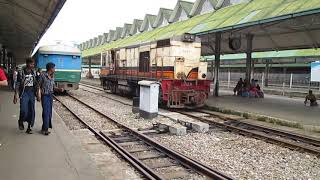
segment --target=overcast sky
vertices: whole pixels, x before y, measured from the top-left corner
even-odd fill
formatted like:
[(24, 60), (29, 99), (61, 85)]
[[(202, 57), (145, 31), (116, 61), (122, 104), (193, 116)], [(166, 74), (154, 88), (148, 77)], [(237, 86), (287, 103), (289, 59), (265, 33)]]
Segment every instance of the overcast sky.
[(126, 23), (132, 23), (134, 18), (143, 19), (145, 14), (152, 14), (157, 15), (160, 7), (173, 9), (176, 4), (177, 0), (67, 0), (63, 8), (47, 32), (41, 40), (40, 45), (43, 45), (55, 43), (55, 41), (60, 40), (67, 43), (73, 41), (80, 43), (115, 28), (118, 26), (122, 27)]

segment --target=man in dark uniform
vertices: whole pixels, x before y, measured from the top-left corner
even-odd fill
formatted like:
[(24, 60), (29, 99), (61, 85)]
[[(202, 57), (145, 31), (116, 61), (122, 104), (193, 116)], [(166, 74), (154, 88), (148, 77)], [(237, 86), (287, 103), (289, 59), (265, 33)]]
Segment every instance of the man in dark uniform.
[(41, 92), (41, 99), (43, 111), (42, 114), (43, 123), (41, 132), (45, 135), (49, 135), (50, 133), (48, 129), (53, 127), (52, 126), (52, 121), (51, 123), (52, 117), (53, 95), (55, 87), (54, 76), (55, 68), (55, 64), (50, 62), (46, 66), (47, 71), (46, 72), (42, 72), (39, 77), (39, 84)]
[(27, 59), (26, 60), (26, 67), (25, 67), (18, 73), (13, 102), (15, 105), (18, 101), (18, 95), (19, 93), (20, 101), (20, 114), (18, 122), (20, 130), (24, 130), (24, 122), (28, 122), (28, 127), (26, 133), (31, 134), (32, 134), (32, 129), (30, 129), (34, 126), (35, 116), (35, 99), (38, 93), (38, 95), (37, 100), (40, 101), (40, 98), (38, 90), (39, 89), (37, 84), (36, 77), (36, 73), (34, 72), (34, 68), (35, 64), (33, 59), (29, 58)]

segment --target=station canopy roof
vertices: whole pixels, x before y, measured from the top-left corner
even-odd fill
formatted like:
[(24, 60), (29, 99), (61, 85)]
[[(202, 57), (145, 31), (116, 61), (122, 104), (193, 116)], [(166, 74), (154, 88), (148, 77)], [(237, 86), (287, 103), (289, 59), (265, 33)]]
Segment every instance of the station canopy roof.
[[(168, 38), (186, 33), (196, 34), (200, 36), (202, 41), (202, 55), (210, 55), (214, 54), (214, 49), (215, 39), (214, 34), (218, 32), (222, 33), (222, 41), (221, 54), (230, 54), (246, 52), (246, 35), (251, 34), (254, 36), (253, 41), (253, 51), (257, 52), (262, 51), (273, 51), (295, 49), (318, 48), (320, 45), (320, 5), (319, 0), (252, 0), (249, 2), (228, 6), (206, 14), (196, 16), (184, 21), (176, 22), (164, 27), (158, 28), (106, 44), (98, 47), (85, 50), (82, 53), (83, 57), (95, 55), (109, 49), (125, 47), (146, 43)], [(241, 48), (236, 51), (229, 49), (229, 38), (237, 37), (241, 39)]]
[(31, 55), (32, 51), (46, 31), (50, 26), (64, 4), (66, 0), (0, 0), (0, 44), (6, 47), (8, 51), (12, 53), (18, 64), (23, 63), (25, 58)]

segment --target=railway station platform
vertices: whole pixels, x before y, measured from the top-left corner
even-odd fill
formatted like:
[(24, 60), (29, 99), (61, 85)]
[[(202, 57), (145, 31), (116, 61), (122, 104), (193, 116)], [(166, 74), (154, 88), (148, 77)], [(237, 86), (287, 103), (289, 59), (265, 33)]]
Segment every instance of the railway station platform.
[(42, 111), (41, 106), (38, 102), (36, 108), (36, 122), (31, 135), (27, 134), (23, 131), (18, 130), (17, 120), (19, 115), (19, 105), (14, 105), (12, 102), (13, 93), (11, 91), (4, 89), (0, 89), (0, 179), (9, 180), (55, 180), (59, 179), (76, 180), (88, 180), (86, 179), (98, 180), (103, 179), (96, 167), (92, 162), (88, 154), (82, 150), (80, 142), (71, 134), (60, 117), (54, 112), (53, 115), (53, 128), (49, 136), (45, 136), (40, 133), (42, 123), (41, 114)]
[(291, 98), (282, 96), (272, 95), (265, 95), (265, 99), (251, 98), (245, 98), (237, 96), (234, 96), (232, 91), (227, 90), (221, 90), (220, 93), (221, 96), (219, 97), (210, 96), (206, 103), (206, 105), (210, 108), (231, 113), (245, 113), (253, 115), (264, 117), (268, 117), (286, 121), (287, 122), (292, 122), (307, 128), (308, 129), (318, 129), (320, 126), (320, 107), (312, 107), (304, 105), (304, 98)]

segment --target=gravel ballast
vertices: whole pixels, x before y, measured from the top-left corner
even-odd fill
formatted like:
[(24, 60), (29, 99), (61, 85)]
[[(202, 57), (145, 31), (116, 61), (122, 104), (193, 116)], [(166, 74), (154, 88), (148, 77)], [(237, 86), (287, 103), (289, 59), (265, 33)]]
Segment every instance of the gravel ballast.
[(158, 117), (151, 120), (147, 120), (140, 117), (139, 118), (139, 114), (133, 114), (132, 111), (132, 107), (127, 105), (122, 104), (104, 97), (102, 97), (86, 91), (78, 90), (79, 91), (74, 91), (69, 94), (73, 95), (101, 112), (105, 113), (107, 115), (118, 122), (123, 124), (131, 128), (140, 129), (150, 129), (158, 122), (165, 122), (169, 124), (170, 124), (174, 123), (169, 119), (165, 117), (159, 116)]
[[(209, 133), (189, 133), (185, 136), (170, 136), (172, 135), (156, 136), (154, 139), (176, 151), (180, 152), (222, 172), (236, 179), (319, 179), (320, 175), (320, 160), (315, 156), (307, 153), (303, 153), (255, 139), (217, 129), (211, 129)], [(131, 107), (97, 95), (84, 91), (81, 90), (72, 92), (73, 95), (114, 119), (132, 128), (138, 128), (142, 129), (151, 128), (153, 123), (164, 121), (173, 122), (161, 116), (153, 120), (145, 120), (136, 115), (132, 114)]]
[(306, 153), (302, 153), (285, 148), (262, 141), (223, 131), (219, 129), (215, 129), (206, 134), (200, 133), (191, 133), (184, 136), (172, 136), (168, 135), (155, 137), (154, 139), (167, 146), (175, 150), (223, 172), (237, 179), (319, 179), (320, 175), (320, 160), (316, 156)]

